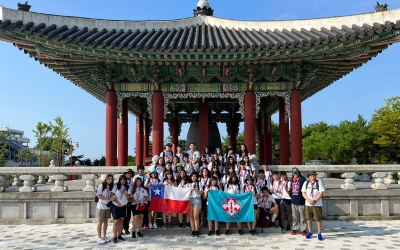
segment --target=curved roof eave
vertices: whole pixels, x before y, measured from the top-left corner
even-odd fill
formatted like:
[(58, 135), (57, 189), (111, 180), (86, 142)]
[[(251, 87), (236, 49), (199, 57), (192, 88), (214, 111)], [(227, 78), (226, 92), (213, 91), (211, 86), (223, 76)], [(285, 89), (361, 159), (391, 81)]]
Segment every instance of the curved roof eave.
[(382, 12), (370, 13), (346, 16), (332, 17), (312, 19), (298, 20), (268, 21), (245, 21), (225, 19), (209, 16), (198, 16), (185, 19), (150, 21), (133, 21), (113, 20), (95, 19), (79, 17), (64, 16), (22, 11), (0, 7), (0, 20), (9, 20), (12, 22), (22, 21), (24, 23), (32, 22), (37, 23), (50, 23), (59, 26), (65, 25), (69, 27), (76, 26), (80, 29), (85, 27), (89, 28), (108, 29), (141, 30), (162, 29), (183, 28), (203, 24), (233, 29), (261, 29), (280, 30), (287, 29), (287, 30), (303, 28), (309, 30), (312, 28), (319, 29), (324, 27), (328, 28), (332, 26), (340, 27), (343, 25), (356, 25), (361, 26), (365, 24), (373, 25), (373, 23), (384, 23), (387, 21), (400, 19), (400, 9), (396, 9)]

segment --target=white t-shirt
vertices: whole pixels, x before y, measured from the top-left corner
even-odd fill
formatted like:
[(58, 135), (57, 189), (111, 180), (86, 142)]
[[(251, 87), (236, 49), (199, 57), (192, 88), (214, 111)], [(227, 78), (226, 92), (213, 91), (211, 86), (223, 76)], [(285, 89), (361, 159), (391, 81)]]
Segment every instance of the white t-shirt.
[(282, 188), (280, 181), (273, 181), (270, 185), (269, 190), (273, 189), (274, 192), (272, 192), (272, 196), (276, 199), (282, 199)]
[[(321, 180), (315, 180), (318, 181), (319, 186), (317, 190), (317, 184), (316, 182), (312, 183), (308, 181), (305, 181), (303, 185), (301, 190), (302, 192), (306, 192), (307, 197), (312, 200), (318, 196), (319, 194), (320, 193), (325, 191), (324, 188), (324, 186)], [(316, 206), (321, 206), (322, 208), (323, 204), (322, 199), (320, 199), (313, 205)], [(305, 204), (307, 206), (312, 206), (306, 199)], [(308, 182), (308, 186), (307, 183), (307, 182)]]
[(169, 183), (167, 179), (164, 179), (163, 184), (164, 185), (168, 185), (166, 186), (170, 185), (168, 186), (174, 186), (174, 181), (170, 182)]
[(148, 176), (147, 175), (139, 176), (141, 175), (136, 175), (132, 178), (133, 182), (137, 179), (135, 178), (141, 178), (143, 183), (144, 185), (145, 183), (148, 178)]
[(285, 188), (290, 187), (291, 187), (291, 181), (287, 180), (283, 181), (281, 181), (282, 191), (282, 199), (291, 199), (290, 195), (289, 194), (286, 190)]
[[(183, 165), (184, 169), (189, 177), (194, 171), (196, 171), (198, 172), (198, 166), (199, 166), (197, 162), (197, 164), (185, 163), (185, 162), (181, 165)], [(194, 169), (194, 170), (193, 172), (192, 165)]]
[(192, 162), (194, 162), (196, 158), (199, 159), (200, 159), (200, 155), (199, 151), (196, 150), (192, 152), (191, 150), (188, 150), (187, 153), (189, 156), (189, 160)]
[(267, 187), (268, 189), (269, 185), (268, 181), (264, 178), (265, 179), (256, 178), (253, 183), (259, 188), (260, 191), (262, 187)]
[(275, 201), (274, 197), (272, 195), (268, 195), (268, 197), (267, 198), (263, 197), (260, 197), (259, 200), (259, 208), (268, 209), (270, 209), (272, 205)]
[(164, 151), (161, 152), (160, 155), (161, 158), (164, 158), (165, 162), (172, 162), (173, 157), (173, 153), (172, 151), (168, 151), (168, 152), (164, 150)]
[[(189, 187), (193, 187), (195, 189), (199, 189), (197, 190), (203, 191), (203, 187), (201, 182), (200, 181), (198, 182), (189, 183), (188, 186)], [(190, 198), (198, 198), (202, 196), (195, 191), (193, 189), (190, 193)]]
[(148, 197), (148, 193), (146, 189), (141, 187), (142, 188), (136, 188), (135, 193), (132, 193), (132, 197), (134, 200), (134, 204), (140, 203), (145, 199), (143, 198)]
[(244, 171), (241, 167), (238, 172), (238, 177), (240, 182), (242, 186), (246, 184), (246, 178), (249, 174), (250, 176), (250, 171), (248, 169), (244, 169)]
[(256, 170), (253, 164), (251, 162), (249, 166), (247, 165), (246, 164), (246, 169), (249, 170), (251, 170), (252, 175)]
[(256, 186), (252, 185), (244, 185), (242, 188), (242, 193), (246, 193), (251, 192), (253, 194), (253, 204), (258, 204), (257, 198), (254, 195), (259, 194), (260, 194), (260, 193)]
[[(117, 190), (117, 185), (115, 184), (112, 190), (112, 193), (114, 193), (117, 199), (121, 206), (123, 206), (127, 204), (128, 203), (128, 199), (125, 194), (127, 194), (126, 193), (131, 194), (132, 190), (131, 188), (128, 188), (128, 190), (126, 190), (125, 186), (121, 186), (121, 190), (126, 191), (125, 192), (123, 195), (120, 191), (120, 190)], [(112, 203), (115, 205), (117, 205), (117, 203), (115, 202)]]
[(183, 187), (181, 188), (185, 187), (188, 187), (188, 183), (185, 184), (183, 179), (182, 181), (181, 179), (180, 183), (177, 183), (178, 188), (179, 187)]
[(230, 184), (226, 183), (225, 185), (224, 192), (231, 194), (240, 194), (241, 192), (239, 185), (235, 184)]
[[(102, 188), (103, 190), (103, 184), (100, 184), (98, 187), (96, 195), (101, 195), (105, 197), (110, 198), (111, 196), (111, 190), (105, 188), (103, 192)], [(111, 207), (107, 207), (106, 204), (109, 203), (109, 200), (103, 200), (99, 198), (98, 205), (97, 203), (97, 208), (101, 210), (109, 210), (110, 208)]]
[[(203, 192), (208, 193), (209, 190), (213, 190), (220, 191), (219, 187), (218, 186), (208, 187), (208, 185), (206, 189), (205, 187), (205, 191)], [(208, 200), (207, 198), (207, 203), (206, 203), (208, 206)]]
[(163, 166), (158, 165), (156, 166), (152, 165), (154, 166), (152, 166), (149, 168), (150, 174), (155, 168), (158, 174), (158, 177), (162, 183), (164, 177), (163, 174), (165, 167)]
[(151, 185), (156, 185), (160, 184), (159, 180), (157, 179), (156, 179), (151, 178), (147, 179), (144, 185), (149, 190), (148, 201), (151, 201), (151, 194), (150, 189), (151, 191)]
[(239, 161), (243, 159), (243, 157), (248, 156), (249, 160), (251, 155), (249, 154), (251, 153), (247, 153), (247, 155), (243, 152), (242, 152), (236, 155), (237, 159), (237, 161)]

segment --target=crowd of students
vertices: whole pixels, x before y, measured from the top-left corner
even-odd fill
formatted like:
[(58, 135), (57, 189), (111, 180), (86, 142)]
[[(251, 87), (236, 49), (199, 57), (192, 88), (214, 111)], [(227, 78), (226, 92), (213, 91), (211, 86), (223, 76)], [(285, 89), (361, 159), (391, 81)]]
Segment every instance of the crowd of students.
[[(217, 190), (232, 194), (252, 193), (254, 198), (254, 220), (247, 222), (248, 231), (252, 235), (257, 235), (256, 225), (278, 227), (282, 230), (291, 231), (292, 235), (300, 234), (308, 239), (312, 237), (312, 219), (316, 220), (318, 229), (318, 239), (323, 240), (321, 233), (322, 201), (324, 186), (322, 182), (316, 179), (316, 172), (309, 173), (309, 180), (304, 179), (297, 167), (292, 169), (293, 177), (289, 180), (286, 173), (269, 170), (268, 162), (264, 162), (262, 168), (256, 174), (256, 169), (250, 161), (250, 154), (243, 143), (240, 148), (240, 152), (236, 154), (234, 148), (230, 147), (224, 155), (219, 147), (214, 154), (210, 153), (208, 147), (204, 147), (203, 153), (197, 152), (195, 143), (190, 143), (190, 151), (184, 152), (178, 144), (174, 153), (172, 150), (172, 144), (168, 143), (150, 168), (145, 173), (145, 167), (141, 165), (137, 166), (137, 174), (130, 168), (115, 181), (112, 175), (107, 175), (105, 180), (98, 187), (97, 196), (99, 200), (97, 205), (99, 220), (97, 228), (98, 243), (106, 243), (110, 241), (106, 236), (108, 219), (113, 217), (113, 242), (124, 241), (123, 234), (131, 234), (132, 238), (143, 237), (142, 228), (157, 229), (157, 212), (150, 210), (151, 197), (150, 186), (159, 184), (190, 188), (190, 207), (184, 224), (184, 214), (178, 214), (179, 227), (192, 228), (191, 237), (199, 236), (199, 227), (208, 226), (208, 236), (219, 235), (219, 221), (208, 221), (206, 226), (206, 210), (208, 203), (208, 190)], [(171, 222), (173, 215), (168, 213), (162, 213), (163, 229), (172, 228)], [(239, 236), (243, 234), (242, 223), (237, 223)], [(230, 223), (226, 223), (225, 236), (230, 234)], [(285, 227), (284, 219), (288, 219)], [(128, 230), (131, 222), (131, 231)]]

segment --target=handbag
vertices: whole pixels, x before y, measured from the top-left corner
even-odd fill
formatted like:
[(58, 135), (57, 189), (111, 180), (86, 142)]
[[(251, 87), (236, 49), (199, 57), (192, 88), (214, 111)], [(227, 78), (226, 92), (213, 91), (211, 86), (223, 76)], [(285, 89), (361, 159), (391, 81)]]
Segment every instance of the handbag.
[(106, 205), (107, 207), (111, 207), (113, 205), (112, 201), (108, 202)]
[(141, 205), (143, 206), (139, 205), (137, 205), (136, 209), (137, 211), (141, 211), (145, 210), (146, 206), (146, 204)]
[(98, 196), (96, 194), (94, 201), (97, 203), (99, 200)]

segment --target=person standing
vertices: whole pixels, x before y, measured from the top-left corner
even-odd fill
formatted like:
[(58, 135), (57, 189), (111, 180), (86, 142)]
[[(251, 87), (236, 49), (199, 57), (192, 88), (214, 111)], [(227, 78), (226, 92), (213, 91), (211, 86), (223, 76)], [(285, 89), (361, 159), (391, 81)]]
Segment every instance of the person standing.
[(198, 169), (199, 167), (200, 155), (199, 151), (196, 150), (196, 144), (193, 142), (191, 142), (190, 145), (190, 150), (187, 151), (188, 156), (191, 164), (195, 169)]
[(317, 222), (318, 235), (318, 240), (324, 240), (321, 233), (322, 227), (322, 208), (323, 204), (322, 199), (324, 192), (324, 186), (321, 180), (317, 180), (316, 177), (317, 175), (315, 171), (309, 172), (309, 180), (304, 183), (301, 190), (302, 191), (302, 195), (305, 199), (305, 213), (309, 232), (307, 233), (306, 238), (309, 239), (312, 237), (312, 224), (313, 218)]
[(141, 230), (144, 216), (147, 211), (146, 209), (138, 209), (139, 206), (139, 208), (145, 206), (146, 206), (148, 196), (148, 192), (147, 191), (144, 187), (142, 178), (138, 177), (134, 179), (134, 182), (132, 190), (132, 196), (131, 198), (133, 206), (131, 207), (133, 216), (132, 225), (132, 238), (136, 238), (136, 233), (139, 237), (143, 237), (143, 234)]
[[(123, 228), (125, 232), (125, 234), (129, 234), (129, 225), (131, 218), (131, 206), (132, 204), (129, 200), (128, 203), (126, 205), (126, 212), (123, 223)], [(134, 172), (131, 168), (128, 168), (124, 173), (127, 180), (127, 184), (131, 190), (133, 186), (133, 182)]]
[(301, 192), (301, 189), (306, 180), (301, 174), (298, 168), (294, 167), (292, 170), (293, 176), (291, 184), (292, 204), (292, 219), (293, 223), (291, 235), (295, 235), (299, 232), (301, 232), (302, 236), (306, 236), (307, 232), (306, 233), (307, 226), (305, 216), (305, 200)]
[(165, 145), (165, 149), (160, 153), (160, 157), (163, 158), (164, 158), (165, 163), (172, 163), (173, 155), (174, 157), (172, 149), (172, 143), (166, 143)]
[[(108, 225), (108, 221), (111, 217), (111, 212), (109, 203), (110, 203), (111, 196), (111, 192), (113, 189), (114, 180), (113, 175), (109, 174), (108, 174), (102, 184), (99, 185), (98, 189), (96, 194), (99, 200), (97, 204), (99, 221), (98, 222), (97, 228), (98, 238), (97, 242), (103, 244), (101, 243), (105, 243), (109, 242), (109, 240), (106, 236), (107, 229)], [(101, 233), (103, 230), (103, 233), (104, 237), (101, 237)]]

